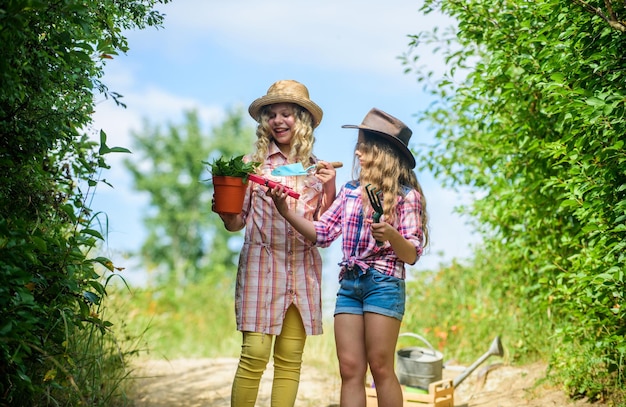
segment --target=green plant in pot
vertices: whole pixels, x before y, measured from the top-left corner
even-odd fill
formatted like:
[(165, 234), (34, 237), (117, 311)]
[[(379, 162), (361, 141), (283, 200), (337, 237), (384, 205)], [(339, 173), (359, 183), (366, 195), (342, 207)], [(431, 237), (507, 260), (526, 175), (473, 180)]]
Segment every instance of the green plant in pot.
[(236, 214), (241, 213), (249, 176), (254, 173), (257, 168), (262, 163), (256, 162), (244, 162), (243, 155), (230, 158), (220, 157), (210, 162), (202, 161), (209, 166), (212, 177), (212, 181), (214, 188), (214, 208), (215, 212), (229, 214)]
[(245, 184), (249, 175), (255, 172), (260, 165), (260, 162), (244, 162), (242, 155), (228, 159), (221, 156), (211, 162), (202, 162), (209, 165), (211, 174), (212, 174), (213, 178), (217, 176), (225, 176), (241, 178)]

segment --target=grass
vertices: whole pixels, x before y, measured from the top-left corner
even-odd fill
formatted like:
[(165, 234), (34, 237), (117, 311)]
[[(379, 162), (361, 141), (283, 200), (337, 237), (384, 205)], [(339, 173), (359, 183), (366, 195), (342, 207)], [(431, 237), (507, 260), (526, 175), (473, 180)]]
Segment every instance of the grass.
[(231, 287), (222, 287), (222, 283), (208, 276), (205, 281), (188, 286), (181, 292), (168, 287), (120, 289), (111, 292), (110, 297), (120, 311), (114, 321), (127, 324), (131, 337), (141, 337), (145, 346), (141, 358), (165, 359), (204, 357), (234, 357), (238, 355), (240, 344), (240, 337), (235, 327), (233, 297)]
[[(39, 399), (36, 405), (47, 406), (74, 406), (79, 405), (94, 406), (127, 406), (131, 404), (127, 396), (132, 368), (127, 362), (140, 354), (140, 343), (141, 335), (129, 334), (126, 330), (127, 326), (123, 321), (112, 330), (105, 322), (116, 312), (106, 298), (94, 309), (90, 317), (102, 321), (98, 323), (85, 323), (80, 327), (66, 323), (65, 330), (64, 353), (57, 355), (44, 355), (49, 367), (43, 379), (44, 383), (50, 383), (45, 392), (39, 395)], [(43, 353), (42, 349), (36, 349)]]
[[(131, 384), (133, 359), (157, 359), (239, 357), (241, 334), (236, 330), (234, 312), (234, 272), (221, 275), (207, 275), (204, 280), (184, 288), (167, 286), (141, 288), (107, 287), (109, 294), (103, 307), (98, 311), (102, 320), (109, 320), (115, 324), (105, 335), (94, 329), (68, 333), (72, 354), (67, 356), (76, 360), (76, 372), (55, 372), (68, 376), (68, 385), (79, 389), (76, 404), (122, 406), (127, 402), (125, 396)], [(469, 264), (453, 263), (441, 266), (439, 270), (418, 273), (408, 270), (406, 311), (400, 331), (416, 333), (424, 337), (443, 354), (444, 362), (454, 361), (467, 367), (488, 350), (496, 335), (500, 336), (504, 351), (503, 364), (522, 365), (538, 361), (548, 362), (556, 347), (550, 334), (554, 327), (550, 316), (537, 312), (530, 316), (519, 311), (526, 298), (515, 298), (498, 277), (506, 274), (495, 259), (478, 257)], [(335, 352), (332, 317), (325, 312), (324, 335), (308, 336), (303, 363), (339, 380), (339, 370)], [(425, 345), (410, 337), (400, 337), (396, 348)], [(325, 307), (332, 307), (333, 298), (325, 298)], [(53, 404), (57, 394), (51, 393), (49, 397)], [(327, 285), (333, 282), (327, 278)]]
[(537, 318), (535, 326), (524, 324), (519, 318), (516, 306), (518, 298), (507, 298), (506, 290), (495, 281), (494, 276), (501, 274), (495, 263), (477, 263), (465, 264), (453, 262), (436, 271), (414, 273), (407, 283), (407, 307), (402, 331), (418, 333), (424, 337), (438, 350), (444, 354), (444, 360), (454, 360), (462, 364), (470, 364), (487, 351), (496, 336), (500, 336), (505, 351), (504, 362), (523, 361), (532, 362), (539, 353), (548, 346), (548, 339), (542, 331), (542, 318)]
[[(210, 296), (206, 295), (206, 285), (201, 283), (187, 288), (182, 294), (174, 294), (166, 289), (134, 288), (130, 290), (120, 288), (110, 292), (109, 298), (116, 310), (112, 319), (116, 326), (124, 326), (129, 338), (141, 338), (141, 358), (168, 359), (183, 358), (195, 358), (238, 357), (241, 345), (241, 334), (236, 329), (234, 312), (233, 291), (219, 290)], [(305, 362), (319, 368), (327, 367), (337, 372), (334, 339), (331, 320), (324, 322), (324, 334), (308, 336), (304, 357)]]
[[(109, 301), (116, 305), (116, 311), (113, 320), (117, 326), (124, 325), (129, 338), (142, 338), (141, 357), (158, 359), (232, 357), (238, 357), (241, 338), (235, 326), (232, 283), (208, 277), (205, 281), (191, 285), (180, 292), (166, 287), (154, 288), (122, 288), (111, 291)], [(401, 332), (413, 332), (425, 337), (433, 346), (444, 354), (445, 360), (453, 359), (466, 364), (472, 362), (487, 350), (496, 334), (501, 335), (507, 359), (536, 345), (526, 344), (520, 337), (521, 326), (516, 326), (514, 310), (495, 302), (488, 284), (483, 284), (482, 278), (461, 265), (453, 264), (444, 269), (447, 274), (422, 272), (407, 281), (407, 304)], [(332, 316), (327, 316), (324, 325), (324, 334), (308, 337), (304, 357), (305, 363), (338, 375), (332, 323)], [(399, 338), (398, 347), (420, 346), (413, 337)], [(524, 327), (524, 337), (542, 337), (541, 333), (532, 331), (533, 327)]]
[(339, 375), (339, 369), (336, 354), (333, 329), (333, 324), (332, 320), (324, 322), (324, 333), (321, 335), (308, 336), (303, 358), (303, 364), (312, 366), (330, 375)]

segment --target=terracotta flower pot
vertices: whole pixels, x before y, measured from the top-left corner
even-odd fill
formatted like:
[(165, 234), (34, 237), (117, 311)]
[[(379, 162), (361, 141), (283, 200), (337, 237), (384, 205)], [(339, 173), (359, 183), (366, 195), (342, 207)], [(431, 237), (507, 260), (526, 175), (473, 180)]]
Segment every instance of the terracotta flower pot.
[(242, 178), (227, 176), (213, 176), (214, 196), (215, 203), (214, 208), (215, 212), (229, 214), (238, 214), (242, 212), (244, 198), (247, 187), (247, 181), (245, 184)]

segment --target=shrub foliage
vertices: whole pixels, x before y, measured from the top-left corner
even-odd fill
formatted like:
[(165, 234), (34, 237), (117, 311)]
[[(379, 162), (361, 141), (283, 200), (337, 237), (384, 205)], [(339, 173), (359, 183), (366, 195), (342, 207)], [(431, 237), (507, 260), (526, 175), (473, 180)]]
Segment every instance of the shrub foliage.
[(123, 2), (108, 0), (78, 2), (67, 0), (10, 0), (0, 4), (0, 160), (0, 355), (0, 397), (2, 405), (97, 404), (99, 388), (78, 382), (83, 367), (95, 364), (88, 356), (80, 355), (75, 347), (79, 338), (87, 338), (94, 329), (104, 335), (111, 325), (98, 315), (98, 305), (106, 294), (106, 286), (100, 278), (103, 271), (116, 271), (108, 259), (91, 255), (90, 251), (104, 236), (96, 227), (98, 218), (88, 207), (88, 199), (98, 181), (96, 177), (100, 169), (107, 167), (104, 157), (107, 153), (129, 151), (122, 148), (108, 148), (105, 133), (99, 133), (100, 145), (90, 140), (90, 123), (96, 94), (119, 102), (119, 95), (109, 91), (101, 81), (105, 61), (128, 48), (121, 30), (159, 24), (163, 16), (152, 9), (155, 4), (168, 1), (140, 0)]
[(455, 187), (471, 187), (476, 193), (476, 200), (468, 209), (483, 231), (487, 254), (501, 263), (496, 280), (508, 288), (502, 295), (517, 297), (521, 316), (531, 325), (537, 313), (550, 316), (552, 326), (544, 333), (551, 338), (551, 367), (573, 395), (586, 395), (593, 399), (607, 397), (624, 387), (626, 348), (625, 294), (626, 250), (626, 129), (625, 113), (626, 93), (626, 8), (622, 1), (522, 1), (426, 0), (422, 12), (438, 11), (454, 18), (458, 25), (448, 32), (434, 31), (413, 36), (411, 47), (419, 47), (419, 42), (437, 42), (443, 52), (448, 69), (440, 79), (418, 67), (412, 48), (404, 57), (408, 72), (414, 70), (439, 101), (424, 112), (422, 118), (436, 128), (436, 142), (423, 157), (432, 171)]

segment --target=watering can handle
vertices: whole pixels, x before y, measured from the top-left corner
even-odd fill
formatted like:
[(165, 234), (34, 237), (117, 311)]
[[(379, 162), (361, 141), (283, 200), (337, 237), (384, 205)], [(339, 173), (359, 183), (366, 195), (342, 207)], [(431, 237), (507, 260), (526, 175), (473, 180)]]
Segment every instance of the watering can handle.
[(420, 335), (413, 333), (402, 333), (398, 336), (408, 336), (413, 337), (419, 339), (427, 345), (433, 353), (434, 356), (436, 356), (436, 351), (432, 345), (423, 337)]

